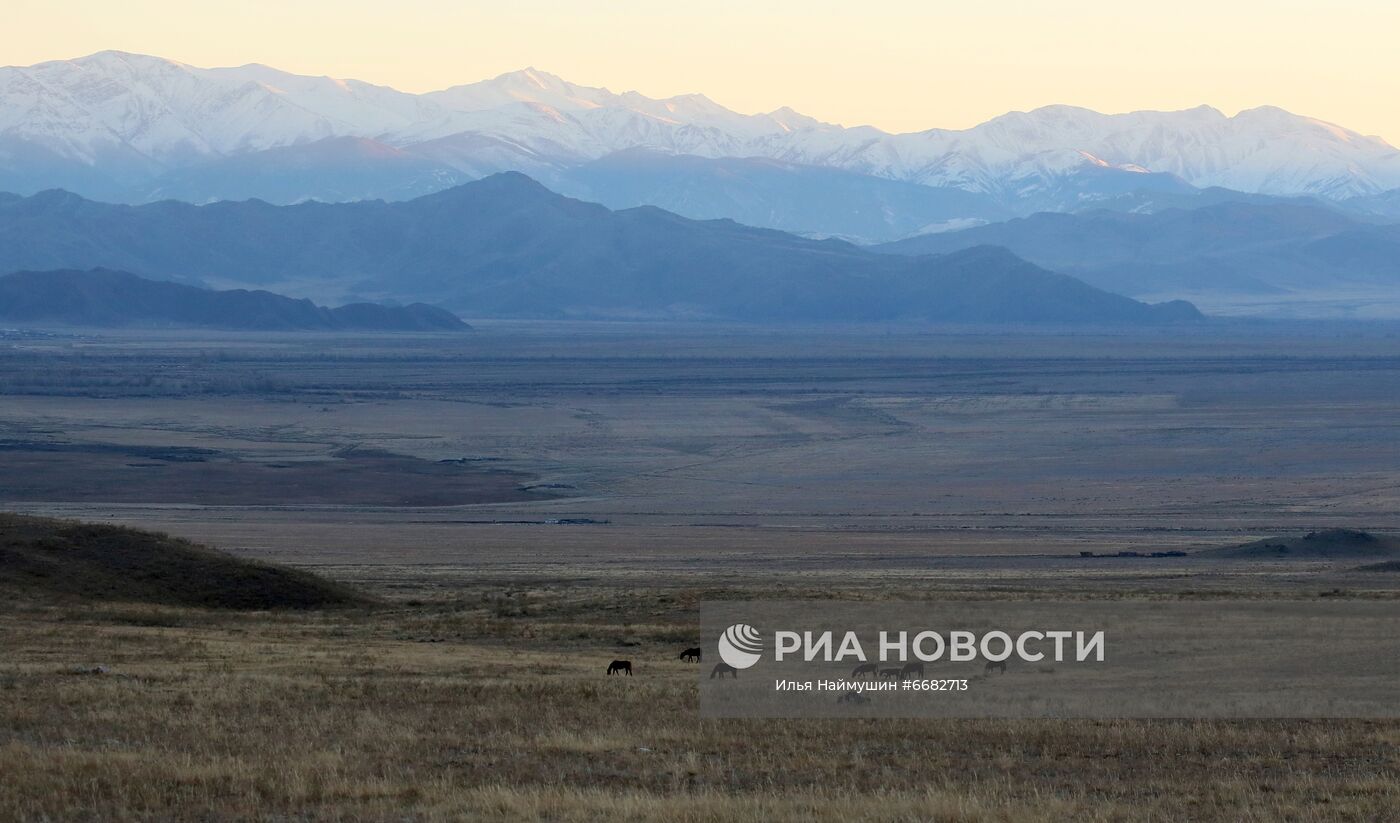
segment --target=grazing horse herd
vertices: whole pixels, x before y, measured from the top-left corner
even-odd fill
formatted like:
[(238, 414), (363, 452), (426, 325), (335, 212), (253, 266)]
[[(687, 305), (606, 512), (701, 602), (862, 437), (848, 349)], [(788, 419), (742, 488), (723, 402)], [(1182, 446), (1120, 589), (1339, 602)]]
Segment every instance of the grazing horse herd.
[[(614, 660), (609, 664), (606, 672), (608, 676), (617, 675), (633, 676), (631, 660)], [(702, 656), (702, 649), (698, 647), (692, 647), (682, 651), (678, 657), (681, 661), (700, 663)], [(721, 663), (716, 666), (716, 671), (720, 671), (721, 667), (737, 676), (737, 671)]]
[[(851, 678), (855, 679), (864, 677), (893, 679), (901, 681), (915, 677), (922, 678), (925, 674), (924, 664), (920, 662), (910, 662), (901, 667), (880, 668), (874, 663), (867, 663), (856, 666), (851, 673)], [(739, 675), (737, 669), (721, 661), (714, 666), (710, 674), (710, 679), (722, 679), (727, 675), (734, 679)], [(608, 666), (607, 675), (621, 675), (632, 676), (632, 665), (630, 660), (614, 660)], [(700, 663), (702, 658), (702, 649), (698, 647), (690, 647), (678, 654), (678, 659), (687, 662)], [(1006, 662), (987, 662), (984, 671), (986, 675), (997, 669), (1003, 674), (1007, 672)]]

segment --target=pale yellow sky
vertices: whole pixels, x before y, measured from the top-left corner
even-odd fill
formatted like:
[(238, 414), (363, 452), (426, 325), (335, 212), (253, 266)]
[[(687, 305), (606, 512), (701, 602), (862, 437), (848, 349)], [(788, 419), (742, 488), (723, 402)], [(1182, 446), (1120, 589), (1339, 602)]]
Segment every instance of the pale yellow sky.
[(899, 131), (967, 127), (1006, 111), (1062, 102), (1107, 111), (1186, 108), (1207, 102), (1229, 113), (1267, 103), (1400, 142), (1400, 5), (1396, 0), (1161, 0), (1157, 2), (1049, 0), (840, 0), (509, 0), (450, 2), (415, 0), (7, 0), (0, 36), (0, 64), (22, 65), (112, 49), (154, 54), (202, 66), (261, 62), (294, 72), (354, 78), (422, 92), (533, 65), (579, 83), (660, 97), (698, 91), (739, 112), (765, 111), (785, 105), (827, 121)]

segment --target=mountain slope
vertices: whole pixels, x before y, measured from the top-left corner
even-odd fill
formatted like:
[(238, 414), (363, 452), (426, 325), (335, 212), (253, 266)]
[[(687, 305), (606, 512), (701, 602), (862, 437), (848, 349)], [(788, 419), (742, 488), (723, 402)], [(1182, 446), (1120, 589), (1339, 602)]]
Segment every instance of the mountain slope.
[(96, 327), (119, 326), (171, 326), (255, 330), (327, 330), (454, 331), (468, 328), (457, 317), (443, 310), (419, 304), (399, 308), (360, 303), (330, 309), (263, 291), (212, 291), (174, 283), (149, 280), (125, 272), (97, 269), (86, 271), (22, 271), (0, 277), (0, 322), (43, 323)]
[(1189, 307), (1150, 307), (1038, 268), (1006, 252), (976, 249), (941, 257), (877, 255), (838, 240), (816, 241), (727, 221), (693, 221), (650, 206), (619, 211), (559, 196), (521, 174), (506, 173), (406, 202), (309, 203), (279, 207), (256, 201), (196, 206), (170, 201), (134, 207), (96, 203), (63, 192), (47, 192), (28, 198), (0, 200), (0, 270), (111, 267), (220, 287), (249, 285), (329, 300), (356, 298), (439, 303), (474, 316), (716, 318), (764, 322), (931, 320), (955, 322), (1170, 322), (1195, 314)]
[(1070, 273), (1100, 287), (1127, 294), (1248, 293), (1260, 294), (1358, 287), (1393, 287), (1400, 282), (1400, 228), (1365, 224), (1332, 209), (1303, 204), (1223, 202), (1194, 209), (1171, 209), (1149, 214), (1098, 211), (1079, 214), (1043, 214), (955, 232), (911, 238), (879, 247), (879, 251), (901, 254), (939, 254), (989, 244), (1003, 246), (1036, 264)]
[(1400, 189), (1393, 189), (1377, 194), (1354, 198), (1343, 201), (1342, 205), (1346, 208), (1359, 214), (1390, 222), (1400, 221)]
[(858, 242), (882, 242), (923, 232), (1009, 218), (1013, 213), (988, 196), (953, 188), (936, 188), (821, 167), (760, 158), (713, 158), (667, 154), (647, 149), (632, 149), (609, 155), (558, 174), (553, 188), (565, 194), (597, 202), (615, 209), (652, 205), (695, 219), (730, 218), (744, 224), (801, 233), (843, 237)]
[(223, 157), (166, 172), (153, 182), (152, 197), (160, 199), (174, 199), (198, 203), (226, 200), (261, 199), (276, 203), (293, 203), (309, 200), (349, 201), (367, 199), (408, 199), (468, 181), (473, 177), (428, 159), (367, 138), (333, 137), (311, 143)]
[[(57, 186), (138, 203), (171, 191), (200, 202), (216, 198), (228, 174), (217, 174), (207, 189), (196, 174), (177, 187), (169, 176), (186, 168), (242, 156), (261, 197), (283, 199), (273, 173), (287, 156), (268, 152), (303, 146), (305, 162), (331, 168), (344, 148), (330, 138), (369, 139), (418, 158), (418, 164), (384, 153), (364, 160), (405, 183), (374, 186), (395, 197), (421, 193), (423, 181), (452, 185), (451, 173), (473, 177), (505, 170), (522, 170), (554, 185), (552, 175), (630, 148), (710, 158), (763, 158), (984, 195), (1014, 213), (1080, 209), (1133, 190), (1180, 192), (1192, 187), (1218, 186), (1253, 193), (1363, 199), (1400, 187), (1400, 152), (1382, 140), (1268, 106), (1229, 116), (1205, 106), (1185, 111), (1104, 114), (1064, 105), (1010, 113), (969, 129), (890, 134), (868, 127), (843, 128), (784, 109), (752, 116), (733, 112), (697, 93), (660, 100), (574, 84), (534, 68), (418, 96), (354, 80), (297, 76), (261, 65), (206, 69), (148, 56), (105, 51), (87, 57), (0, 69), (0, 188), (28, 193)], [(296, 198), (345, 199), (365, 189), (351, 181), (321, 178), (324, 185), (296, 187)]]
[(930, 156), (957, 160), (950, 173), (917, 171), (919, 182), (959, 178), (971, 185), (987, 186), (1015, 164), (1026, 163), (1037, 154), (1076, 151), (1112, 167), (1174, 175), (1197, 187), (1217, 186), (1247, 192), (1280, 195), (1312, 194), (1340, 199), (1400, 187), (1400, 152), (1382, 140), (1272, 107), (1245, 110), (1232, 117), (1208, 106), (1177, 112), (1144, 111), (1111, 115), (1071, 106), (1048, 106), (1029, 112), (1012, 112), (962, 132), (938, 130), (893, 137), (916, 167)]

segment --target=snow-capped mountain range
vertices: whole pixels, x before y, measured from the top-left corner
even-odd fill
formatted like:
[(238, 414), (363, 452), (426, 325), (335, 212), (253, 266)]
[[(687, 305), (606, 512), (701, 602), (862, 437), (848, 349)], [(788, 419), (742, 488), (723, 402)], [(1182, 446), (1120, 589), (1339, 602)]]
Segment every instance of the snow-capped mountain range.
[[(103, 51), (84, 58), (0, 69), (0, 189), (24, 194), (60, 186), (91, 197), (134, 202), (170, 197), (197, 201), (258, 195), (276, 201), (410, 197), (503, 170), (520, 170), (564, 191), (608, 202), (609, 186), (595, 172), (584, 185), (574, 171), (622, 151), (704, 158), (758, 158), (792, 176), (816, 166), (887, 181), (974, 193), (986, 199), (988, 211), (1074, 210), (1103, 197), (1139, 190), (1180, 193), (1195, 187), (1222, 187), (1252, 193), (1347, 200), (1400, 189), (1400, 152), (1381, 139), (1271, 107), (1256, 108), (1229, 117), (1214, 108), (1109, 115), (1063, 105), (1007, 114), (969, 129), (890, 134), (868, 126), (849, 128), (821, 122), (785, 108), (764, 114), (740, 115), (698, 94), (661, 99), (576, 85), (533, 68), (417, 96), (360, 81), (294, 75), (261, 65), (206, 69), (148, 56)], [(921, 217), (933, 222), (980, 216), (938, 210)], [(725, 208), (696, 194), (691, 212)], [(884, 194), (872, 196), (867, 208), (889, 208)], [(748, 196), (728, 183), (724, 198)], [(785, 195), (768, 192), (777, 211)]]

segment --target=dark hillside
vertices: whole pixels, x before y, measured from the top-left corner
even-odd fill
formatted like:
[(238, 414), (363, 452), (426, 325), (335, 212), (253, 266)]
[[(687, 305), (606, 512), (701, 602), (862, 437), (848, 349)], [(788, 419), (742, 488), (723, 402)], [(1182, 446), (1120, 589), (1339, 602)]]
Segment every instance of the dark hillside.
[(1216, 559), (1289, 559), (1312, 560), (1377, 558), (1400, 557), (1400, 539), (1349, 529), (1328, 529), (1297, 536), (1273, 538), (1227, 547), (1203, 550), (1193, 556)]
[(344, 585), (302, 571), (242, 559), (167, 535), (122, 527), (0, 513), (0, 590), (16, 597), (70, 597), (85, 600), (142, 602), (166, 605), (249, 610), (278, 609), (307, 609), (368, 604), (369, 598)]
[(270, 331), (464, 331), (470, 327), (448, 311), (428, 305), (390, 306), (361, 302), (332, 309), (262, 290), (214, 291), (176, 283), (146, 279), (126, 272), (98, 268), (90, 270), (24, 271), (0, 276), (0, 320), (28, 324), (46, 323), (93, 327), (184, 327)]

